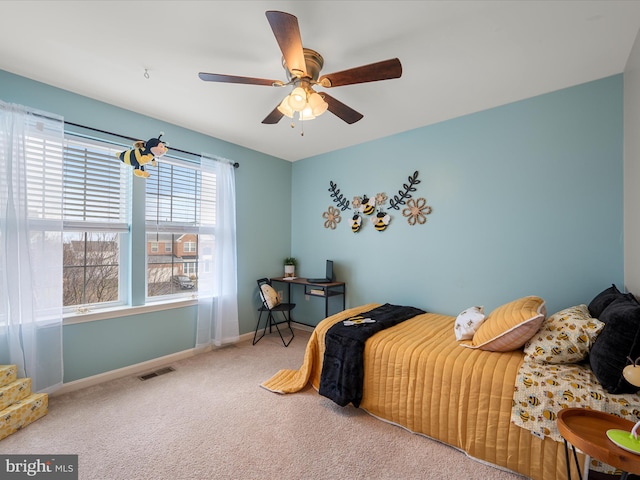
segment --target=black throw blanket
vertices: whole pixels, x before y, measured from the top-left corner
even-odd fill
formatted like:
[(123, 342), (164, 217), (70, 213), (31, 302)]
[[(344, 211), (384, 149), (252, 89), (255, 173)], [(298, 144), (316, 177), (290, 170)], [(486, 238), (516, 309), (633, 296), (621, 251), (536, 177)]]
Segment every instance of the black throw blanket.
[(377, 332), (400, 323), (419, 314), (426, 312), (414, 307), (393, 305), (388, 303), (346, 320), (355, 322), (355, 324), (345, 325), (345, 321), (338, 322), (327, 331), (325, 337), (325, 350), (319, 388), (319, 393), (341, 406), (351, 403), (358, 408), (362, 399), (362, 389), (364, 376), (363, 355), (366, 340)]

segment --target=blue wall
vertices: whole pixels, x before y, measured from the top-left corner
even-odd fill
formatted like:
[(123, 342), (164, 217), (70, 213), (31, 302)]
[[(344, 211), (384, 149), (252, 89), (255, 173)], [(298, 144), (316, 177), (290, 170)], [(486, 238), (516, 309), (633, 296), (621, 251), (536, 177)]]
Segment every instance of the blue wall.
[[(291, 230), (289, 219), (291, 204), (291, 163), (204, 135), (15, 75), (0, 70), (0, 100), (23, 105), (62, 115), (67, 121), (136, 138), (147, 138), (163, 130), (170, 146), (196, 153), (205, 152), (238, 161), (241, 167), (236, 170), (239, 317), (241, 334), (253, 331), (257, 317), (257, 292), (256, 279), (266, 275), (283, 274), (282, 260), (290, 254)], [(135, 315), (87, 323), (66, 325), (64, 329), (64, 381), (68, 382), (192, 348), (195, 344), (196, 309), (191, 307), (150, 314)], [(265, 197), (282, 216), (264, 216), (255, 207), (263, 204)], [(5, 352), (0, 351), (0, 363)]]
[[(62, 114), (69, 121), (135, 137), (163, 131), (172, 146), (195, 152), (205, 151), (241, 162), (237, 174), (239, 310), (242, 334), (255, 328), (257, 297), (255, 280), (261, 276), (282, 274), (282, 259), (291, 253), (298, 258), (298, 276), (322, 275), (326, 258), (335, 260), (338, 279), (347, 281), (347, 307), (369, 302), (403, 303), (453, 315), (472, 305), (484, 305), (486, 311), (521, 295), (539, 295), (546, 299), (549, 312), (587, 301), (611, 283), (623, 285), (623, 202), (622, 191), (623, 146), (622, 75), (615, 76), (301, 161), (294, 164), (24, 78), (0, 71), (0, 99)], [(64, 326), (65, 383), (194, 347), (195, 335), (195, 307)], [(354, 195), (396, 194), (416, 169), (421, 181), (413, 198), (423, 197), (433, 209), (425, 225), (410, 226), (400, 212), (391, 211), (393, 218), (386, 232), (376, 232), (368, 222), (358, 234), (351, 233), (346, 212), (336, 230), (324, 229), (322, 215), (333, 202), (328, 191), (330, 181), (334, 181), (351, 202)], [(297, 320), (314, 325), (323, 317), (323, 300), (295, 295)], [(267, 199), (279, 216), (265, 216), (255, 209)]]
[[(613, 282), (622, 287), (623, 277), (623, 102), (622, 75), (618, 75), (312, 158), (297, 162), (293, 165), (293, 198), (305, 198), (292, 206), (292, 252), (299, 260), (299, 276), (316, 276), (323, 271), (326, 258), (335, 260), (338, 279), (347, 282), (349, 307), (373, 301), (416, 305), (431, 311), (455, 315), (471, 305), (484, 305), (487, 313), (500, 304), (525, 295), (542, 295), (550, 313), (574, 304), (588, 303), (593, 296)], [(358, 234), (351, 233), (348, 221), (353, 212), (347, 210), (335, 231), (324, 228), (322, 214), (333, 203), (327, 188), (333, 180), (350, 202), (355, 195), (396, 194), (416, 169), (421, 179), (413, 198), (423, 197), (433, 209), (425, 225), (410, 226), (400, 212), (390, 209), (393, 218), (386, 232), (376, 232), (368, 222)], [(314, 325), (321, 316), (321, 301), (296, 297), (298, 318)]]

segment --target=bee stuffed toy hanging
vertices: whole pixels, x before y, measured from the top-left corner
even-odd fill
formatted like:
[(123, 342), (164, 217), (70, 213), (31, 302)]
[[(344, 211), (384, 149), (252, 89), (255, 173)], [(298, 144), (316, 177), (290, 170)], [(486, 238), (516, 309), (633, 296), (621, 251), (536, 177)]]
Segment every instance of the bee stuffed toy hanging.
[(134, 175), (145, 178), (149, 177), (149, 172), (145, 171), (145, 165), (150, 164), (155, 167), (156, 165), (156, 159), (166, 154), (168, 150), (167, 143), (160, 140), (163, 134), (162, 131), (157, 138), (152, 138), (145, 142), (140, 140), (134, 144), (134, 148), (123, 152), (117, 155), (122, 162), (134, 168)]

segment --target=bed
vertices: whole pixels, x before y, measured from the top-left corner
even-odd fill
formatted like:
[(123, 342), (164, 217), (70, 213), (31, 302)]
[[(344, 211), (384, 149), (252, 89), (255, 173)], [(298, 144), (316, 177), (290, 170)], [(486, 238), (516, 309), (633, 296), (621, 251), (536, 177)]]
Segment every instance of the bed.
[[(377, 333), (366, 341), (363, 358), (364, 374), (360, 407), (377, 418), (453, 446), (471, 457), (537, 480), (566, 479), (565, 446), (558, 435), (553, 415), (543, 413), (546, 409), (556, 413), (567, 405), (606, 409), (615, 404), (614, 413), (636, 421), (640, 415), (640, 399), (636, 394), (606, 392), (594, 377), (589, 380), (593, 385), (587, 385), (582, 377), (580, 388), (597, 394), (588, 394), (589, 404), (583, 403), (580, 395), (574, 395), (570, 402), (561, 400), (563, 384), (547, 388), (537, 380), (541, 371), (552, 379), (561, 376), (553, 369), (559, 369), (558, 364), (533, 361), (530, 357), (542, 353), (535, 341), (537, 332), (545, 342), (550, 335), (541, 335), (549, 325), (543, 301), (538, 297), (525, 297), (495, 309), (478, 329), (471, 340), (458, 340), (453, 330), (457, 317), (434, 313), (422, 313)], [(285, 394), (300, 391), (310, 384), (317, 390), (320, 386), (327, 331), (334, 325), (372, 310), (381, 304), (371, 303), (343, 311), (320, 322), (309, 338), (302, 365), (299, 370), (281, 370), (261, 385), (270, 391)], [(603, 330), (602, 325), (596, 325), (585, 348), (590, 350)], [(518, 317), (505, 325), (495, 321), (498, 309), (506, 317)], [(566, 368), (578, 367), (590, 371), (590, 366), (584, 361), (565, 364)], [(523, 314), (521, 306), (535, 298)], [(545, 392), (555, 392), (545, 401), (541, 401)], [(576, 384), (571, 374), (562, 381)], [(601, 471), (607, 471), (605, 466), (593, 464)], [(514, 339), (521, 345), (513, 350)], [(564, 311), (550, 317), (557, 319)], [(533, 394), (528, 388), (537, 389)]]

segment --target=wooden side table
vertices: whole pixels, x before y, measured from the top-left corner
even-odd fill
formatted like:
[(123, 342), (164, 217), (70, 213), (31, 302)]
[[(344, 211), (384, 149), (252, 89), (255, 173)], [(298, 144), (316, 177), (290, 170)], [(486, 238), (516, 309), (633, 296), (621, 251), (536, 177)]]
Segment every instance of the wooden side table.
[(571, 443), (579, 477), (582, 480), (576, 452), (576, 448), (580, 450), (585, 454), (624, 472), (620, 480), (626, 480), (629, 473), (640, 474), (640, 456), (623, 449), (614, 444), (606, 435), (607, 430), (612, 429), (631, 430), (634, 426), (633, 422), (611, 414), (594, 410), (582, 408), (569, 408), (561, 410), (558, 414), (557, 419), (558, 429), (564, 440), (567, 466), (567, 479), (571, 480), (568, 442)]

